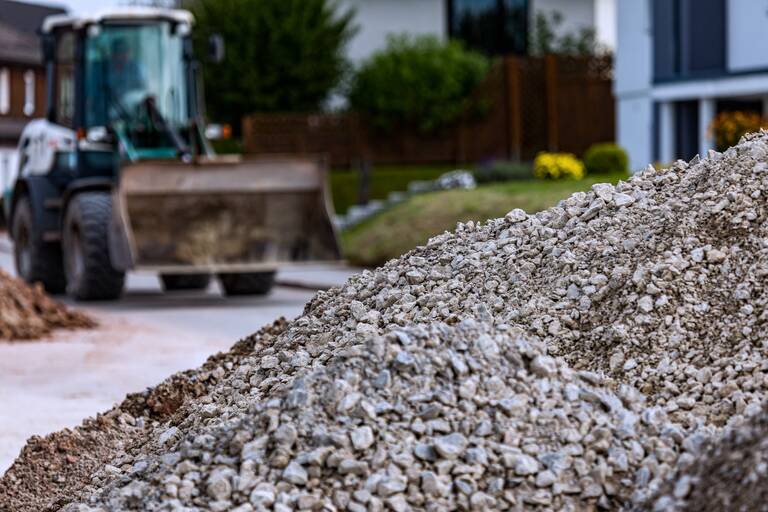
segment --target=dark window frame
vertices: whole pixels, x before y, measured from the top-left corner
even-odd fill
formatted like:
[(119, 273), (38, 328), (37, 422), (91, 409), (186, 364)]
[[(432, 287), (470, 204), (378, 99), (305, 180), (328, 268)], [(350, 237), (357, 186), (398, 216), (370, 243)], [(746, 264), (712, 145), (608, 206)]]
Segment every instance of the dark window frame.
[[(651, 8), (652, 31), (653, 83), (659, 83), (694, 80), (729, 75), (727, 58), (728, 34), (728, 3), (724, 0), (709, 0), (718, 4), (708, 5), (696, 0), (654, 0), (650, 2)], [(722, 15), (717, 17), (709, 16), (704, 17), (717, 23), (717, 34), (712, 34), (709, 30), (697, 34), (698, 25), (691, 19), (703, 9), (714, 9)], [(694, 59), (698, 56), (700, 60), (702, 55), (695, 52), (705, 45), (696, 44), (703, 33), (707, 34), (706, 56), (717, 54), (714, 65), (701, 67)], [(656, 10), (661, 7), (672, 11), (660, 13)], [(659, 20), (667, 21), (669, 25), (659, 26)], [(661, 57), (666, 58), (667, 62), (659, 62)]]
[(530, 28), (530, 18), (531, 0), (518, 0), (524, 3), (523, 7), (525, 14), (523, 17), (521, 30), (524, 34), (520, 48), (514, 48), (515, 44), (513, 41), (506, 39), (507, 3), (514, 0), (495, 0), (495, 8), (497, 15), (497, 22), (494, 28), (496, 38), (502, 43), (495, 47), (483, 47), (465, 40), (462, 36), (454, 30), (454, 17), (457, 13), (455, 5), (456, 0), (445, 0), (446, 12), (445, 24), (446, 26), (446, 33), (450, 39), (455, 39), (463, 42), (468, 48), (477, 50), (492, 56), (513, 54), (524, 55), (528, 54), (528, 43)]

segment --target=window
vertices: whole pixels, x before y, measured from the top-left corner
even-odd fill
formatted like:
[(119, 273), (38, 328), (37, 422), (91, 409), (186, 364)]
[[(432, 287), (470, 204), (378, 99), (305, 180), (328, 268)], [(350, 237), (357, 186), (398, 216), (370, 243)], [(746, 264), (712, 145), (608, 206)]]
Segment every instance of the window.
[(491, 55), (508, 54), (525, 54), (527, 50), (528, 28), (528, 0), (448, 0), (448, 27), (450, 37), (461, 40), (469, 47)]
[(0, 68), (0, 115), (7, 115), (10, 111), (10, 97), (11, 93), (10, 88), (10, 72), (8, 68)]
[(725, 70), (726, 37), (725, 30), (725, 0), (653, 0), (653, 37), (654, 74), (656, 81), (716, 74)]
[(26, 116), (32, 116), (35, 111), (35, 72), (31, 70), (27, 70), (24, 74), (24, 102), (23, 111)]
[(75, 36), (72, 32), (64, 33), (58, 38), (56, 52), (55, 83), (56, 122), (64, 126), (72, 127), (74, 122), (75, 100), (74, 73), (75, 41)]

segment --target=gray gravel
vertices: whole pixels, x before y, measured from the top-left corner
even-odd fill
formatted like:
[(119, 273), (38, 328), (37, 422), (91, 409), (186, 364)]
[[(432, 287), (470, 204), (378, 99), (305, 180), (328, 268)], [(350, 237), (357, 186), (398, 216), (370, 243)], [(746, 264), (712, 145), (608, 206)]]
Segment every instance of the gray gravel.
[(705, 443), (760, 411), (768, 379), (768, 361), (765, 356), (768, 259), (768, 219), (764, 191), (768, 189), (768, 134), (754, 135), (727, 152), (662, 170), (651, 169), (618, 186), (595, 185), (590, 193), (577, 193), (555, 207), (530, 217), (520, 210), (483, 224), (467, 223), (379, 269), (352, 278), (344, 287), (318, 294), (272, 346), (263, 346), (222, 370), (223, 378), (175, 424), (158, 424), (142, 444), (117, 458), (112, 468), (95, 476), (88, 506), (111, 509), (194, 510), (324, 509), (329, 510), (559, 509), (572, 510), (642, 506), (676, 470), (699, 458)]

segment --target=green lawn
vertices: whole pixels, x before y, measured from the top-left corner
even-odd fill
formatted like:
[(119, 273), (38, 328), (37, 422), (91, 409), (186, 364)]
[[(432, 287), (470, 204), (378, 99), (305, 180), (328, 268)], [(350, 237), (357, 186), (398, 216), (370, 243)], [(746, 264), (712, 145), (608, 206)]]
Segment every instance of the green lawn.
[(554, 205), (560, 200), (579, 190), (588, 190), (593, 184), (601, 182), (615, 182), (628, 177), (624, 174), (591, 176), (579, 181), (543, 181), (537, 180), (509, 182), (482, 186), (474, 190), (453, 190), (417, 195), (346, 231), (341, 235), (345, 256), (352, 264), (366, 266), (377, 266), (414, 248), (425, 243), (429, 238), (445, 231), (454, 231), (457, 222), (480, 221), (500, 217), (515, 208), (521, 208), (530, 213), (536, 212)]
[[(456, 169), (456, 166), (376, 166), (371, 170), (370, 187), (370, 199), (386, 199), (390, 192), (406, 191), (410, 181), (425, 180), (433, 180), (445, 173)], [(353, 170), (333, 170), (330, 175), (330, 181), (333, 200), (336, 212), (341, 214), (345, 213), (349, 207), (357, 203), (359, 186), (359, 171)]]

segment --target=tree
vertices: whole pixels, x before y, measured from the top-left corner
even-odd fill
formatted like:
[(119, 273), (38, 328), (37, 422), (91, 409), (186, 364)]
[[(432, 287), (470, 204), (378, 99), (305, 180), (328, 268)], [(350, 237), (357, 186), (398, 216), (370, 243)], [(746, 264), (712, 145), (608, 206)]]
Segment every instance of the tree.
[(386, 48), (375, 53), (363, 63), (353, 80), (349, 97), (352, 109), (368, 116), (369, 120), (379, 129), (387, 131), (403, 128), (415, 128), (424, 133), (435, 132), (449, 125), (479, 106), (473, 101), (472, 94), (485, 77), (489, 68), (489, 62), (484, 56), (476, 52), (467, 50), (457, 41), (443, 42), (433, 36), (419, 36), (411, 37), (403, 35), (390, 37)]
[(537, 12), (529, 39), (529, 54), (536, 56), (541, 56), (550, 54), (592, 56), (607, 51), (597, 43), (595, 29), (583, 27), (574, 33), (566, 33), (559, 37), (556, 33), (564, 20), (563, 15), (558, 11), (553, 11), (548, 15), (543, 12)]
[(325, 0), (196, 0), (189, 6), (196, 18), (197, 24), (195, 39), (198, 54), (205, 55), (208, 37), (215, 33), (221, 34), (226, 44), (226, 56), (220, 64), (208, 63), (204, 65), (204, 74), (208, 112), (212, 119), (229, 122), (238, 131), (242, 115), (254, 112), (296, 112), (317, 110), (342, 78), (348, 66), (345, 57), (345, 45), (354, 33), (352, 9), (341, 13), (335, 3)]

